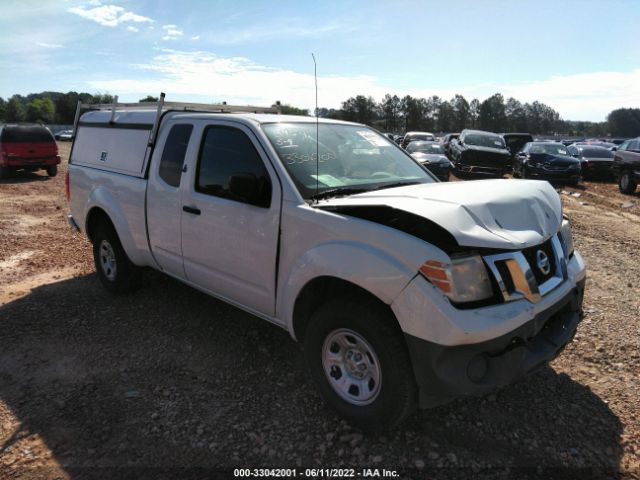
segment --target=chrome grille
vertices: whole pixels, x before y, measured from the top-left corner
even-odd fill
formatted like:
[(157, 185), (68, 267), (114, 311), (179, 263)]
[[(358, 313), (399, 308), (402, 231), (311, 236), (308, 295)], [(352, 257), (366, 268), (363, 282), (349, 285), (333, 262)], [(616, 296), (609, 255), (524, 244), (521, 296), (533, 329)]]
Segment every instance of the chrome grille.
[[(484, 259), (492, 273), (499, 287), (505, 302), (517, 300), (524, 298), (533, 303), (539, 302), (544, 296), (563, 282), (567, 277), (566, 259), (557, 233), (547, 241), (542, 244), (519, 251), (509, 252), (485, 256)], [(545, 273), (538, 265), (538, 252), (543, 252), (548, 261), (549, 272)]]

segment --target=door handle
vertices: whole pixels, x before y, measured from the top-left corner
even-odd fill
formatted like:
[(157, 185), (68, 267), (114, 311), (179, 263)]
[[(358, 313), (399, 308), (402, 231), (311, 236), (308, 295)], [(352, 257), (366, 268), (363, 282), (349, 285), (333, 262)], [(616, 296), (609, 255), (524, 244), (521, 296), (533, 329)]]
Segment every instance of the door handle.
[(189, 214), (199, 215), (201, 214), (201, 210), (195, 207), (185, 206), (182, 207), (182, 208), (184, 212), (191, 213)]

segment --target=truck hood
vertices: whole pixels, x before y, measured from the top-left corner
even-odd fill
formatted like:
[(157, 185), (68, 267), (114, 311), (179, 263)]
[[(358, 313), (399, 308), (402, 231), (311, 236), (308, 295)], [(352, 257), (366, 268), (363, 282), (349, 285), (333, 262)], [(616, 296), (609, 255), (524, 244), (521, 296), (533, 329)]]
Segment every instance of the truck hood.
[(503, 249), (520, 249), (540, 244), (559, 230), (562, 219), (562, 208), (560, 198), (552, 186), (547, 181), (523, 180), (475, 180), (477, 181), (422, 184), (386, 189), (321, 201), (317, 206), (339, 212), (339, 207), (349, 207), (382, 206), (404, 211), (436, 223), (450, 233), (461, 246)]

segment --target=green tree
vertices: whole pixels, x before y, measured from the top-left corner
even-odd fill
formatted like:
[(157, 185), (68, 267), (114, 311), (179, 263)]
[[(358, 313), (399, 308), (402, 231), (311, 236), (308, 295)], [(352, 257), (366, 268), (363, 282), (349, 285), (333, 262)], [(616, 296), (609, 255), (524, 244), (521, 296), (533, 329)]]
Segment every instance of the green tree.
[(498, 93), (496, 93), (482, 102), (480, 105), (479, 120), (479, 126), (481, 129), (495, 132), (500, 132), (507, 129), (507, 122), (504, 99), (502, 95)]
[(615, 136), (630, 137), (640, 136), (640, 109), (636, 108), (620, 108), (609, 113), (607, 117), (607, 125), (610, 133)]
[(7, 103), (1, 96), (0, 98), (0, 121), (5, 120), (6, 117)]
[(447, 100), (441, 101), (437, 111), (437, 130), (441, 132), (449, 132), (454, 129), (455, 117), (455, 113), (454, 109), (451, 104)]
[(480, 105), (479, 99), (473, 99), (470, 103), (469, 113), (470, 121), (470, 126), (473, 128), (479, 128)]
[(78, 93), (73, 91), (59, 96), (54, 101), (56, 114), (55, 119), (56, 122), (62, 124), (72, 124), (74, 120), (78, 102), (80, 98)]
[(147, 96), (139, 100), (139, 103), (155, 103), (159, 101), (159, 99), (160, 98), (149, 95), (147, 95)]
[(390, 94), (386, 94), (379, 106), (379, 111), (381, 112), (384, 123), (384, 130), (388, 132), (397, 132), (399, 127), (399, 123), (401, 112), (401, 99), (396, 95), (391, 96)]
[(401, 99), (401, 109), (405, 132), (420, 129), (423, 122), (424, 110), (424, 106), (420, 100), (409, 95), (406, 96)]
[(318, 116), (322, 118), (341, 119), (342, 119), (342, 114), (341, 110), (332, 109), (334, 108), (328, 109), (323, 107), (319, 107), (318, 110)]
[(110, 104), (115, 102), (115, 98), (113, 95), (106, 93), (96, 93), (91, 96), (90, 101), (85, 103), (100, 104)]
[(378, 109), (376, 103), (372, 97), (366, 97), (362, 95), (360, 95), (347, 99), (342, 105), (342, 109), (345, 120), (371, 125), (374, 123), (378, 116)]
[(52, 100), (48, 98), (37, 98), (33, 100), (27, 105), (26, 116), (27, 121), (31, 122), (46, 123), (53, 123), (55, 111), (55, 106)]
[(286, 105), (281, 105), (281, 110), (282, 114), (297, 115), (308, 116), (309, 114), (309, 110), (307, 109), (302, 109), (288, 105), (284, 104)]
[(462, 95), (456, 94), (450, 103), (453, 110), (453, 121), (451, 127), (451, 129), (459, 132), (465, 128), (472, 126), (470, 106), (466, 99)]
[(14, 94), (9, 100), (7, 104), (6, 115), (5, 117), (7, 122), (19, 122), (24, 120), (24, 110), (18, 96)]
[(522, 103), (510, 96), (505, 105), (505, 114), (507, 118), (508, 126), (507, 130), (514, 132), (528, 132), (527, 118), (525, 110)]

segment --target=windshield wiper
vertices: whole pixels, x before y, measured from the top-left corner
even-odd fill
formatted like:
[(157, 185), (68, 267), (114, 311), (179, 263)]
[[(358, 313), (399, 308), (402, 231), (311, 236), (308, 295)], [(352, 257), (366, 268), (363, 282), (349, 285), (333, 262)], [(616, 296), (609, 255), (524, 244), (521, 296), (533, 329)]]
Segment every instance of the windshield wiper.
[(311, 199), (316, 200), (333, 197), (344, 196), (365, 192), (370, 190), (365, 188), (333, 188), (315, 194), (309, 197)]
[(397, 182), (389, 184), (382, 185), (378, 187), (369, 190), (379, 190), (404, 186), (414, 185), (422, 183), (423, 182), (413, 181), (405, 181), (403, 182)]

